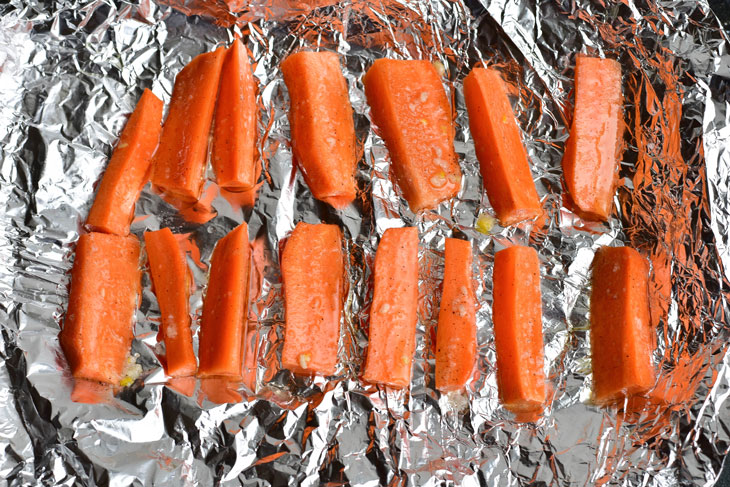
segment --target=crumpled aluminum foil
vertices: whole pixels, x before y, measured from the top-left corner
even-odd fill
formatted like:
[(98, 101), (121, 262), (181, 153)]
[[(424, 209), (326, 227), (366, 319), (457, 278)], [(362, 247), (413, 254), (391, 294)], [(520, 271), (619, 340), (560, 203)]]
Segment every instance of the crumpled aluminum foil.
[[(451, 0), (352, 2), (213, 2), (165, 0), (179, 10), (142, 0), (58, 0), (45, 2), (13, 0), (0, 8), (0, 360), (0, 475), (11, 485), (317, 485), (442, 485), (712, 485), (730, 445), (730, 355), (726, 354), (730, 259), (730, 66), (725, 37), (706, 3), (665, 0), (487, 0), (467, 6)], [(265, 169), (258, 200), (252, 210), (208, 182), (200, 204), (178, 212), (147, 187), (138, 204), (133, 233), (166, 226), (182, 234), (197, 287), (190, 304), (199, 310), (213, 244), (244, 218), (249, 223), (255, 258), (249, 338), (258, 369), (241, 403), (215, 405), (198, 388), (190, 398), (167, 386), (155, 352), (159, 313), (147, 276), (132, 350), (144, 373), (111, 404), (87, 405), (70, 402), (71, 380), (56, 338), (66, 303), (74, 245), (119, 132), (145, 86), (168, 101), (176, 73), (195, 55), (228, 42), (241, 33), (255, 61), (255, 75), (260, 83), (260, 144)], [(411, 214), (388, 177), (389, 163), (384, 143), (371, 128), (361, 78), (373, 59), (383, 56), (430, 59), (443, 67), (457, 122), (456, 148), (465, 177), (459, 198), (422, 217)], [(595, 248), (602, 245), (632, 245), (653, 261), (652, 313), (657, 332), (656, 362), (662, 378), (657, 388), (666, 403), (627, 405), (628, 414), (591, 405), (588, 316), (589, 270)], [(363, 154), (357, 170), (361, 194), (355, 205), (338, 212), (314, 200), (291, 162), (286, 91), (277, 65), (289, 53), (303, 46), (334, 50), (343, 55)], [(301, 221), (339, 223), (347, 239), (350, 284), (341, 350), (343, 367), (335, 378), (298, 378), (279, 368), (283, 314), (278, 258), (281, 240)], [(569, 124), (574, 53), (581, 51), (619, 57), (625, 70), (627, 136), (617, 199), (618, 216), (605, 225), (585, 225), (562, 206), (560, 162)], [(542, 258), (546, 370), (552, 387), (545, 415), (533, 425), (518, 422), (498, 404), (490, 308), (492, 254), (509, 242), (531, 243)], [(545, 227), (485, 228), (492, 210), (483, 192), (465, 111), (460, 81), (478, 60), (502, 67), (512, 88), (539, 192), (548, 211)], [(388, 226), (418, 225), (422, 239), (418, 345), (411, 391), (389, 391), (357, 382), (366, 343), (372, 266), (377, 238)], [(467, 236), (478, 250), (475, 266), (480, 306), (478, 370), (465, 393), (443, 397), (434, 391), (431, 343), (438, 312), (444, 237), (458, 233)]]

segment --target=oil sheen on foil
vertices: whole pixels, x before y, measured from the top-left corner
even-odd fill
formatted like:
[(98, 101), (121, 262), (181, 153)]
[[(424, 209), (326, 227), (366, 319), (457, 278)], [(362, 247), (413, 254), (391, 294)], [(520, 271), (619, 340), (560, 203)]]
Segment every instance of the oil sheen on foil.
[[(635, 0), (483, 0), (466, 5), (457, 1), (234, 2), (77, 0), (13, 0), (0, 8), (0, 475), (11, 485), (443, 485), (713, 485), (730, 444), (730, 355), (726, 354), (730, 259), (730, 62), (726, 40), (705, 1)], [(196, 392), (189, 398), (168, 387), (156, 353), (159, 310), (146, 276), (132, 351), (142, 374), (110, 404), (87, 405), (70, 402), (71, 380), (56, 338), (66, 305), (73, 250), (104, 167), (127, 117), (145, 86), (169, 102), (175, 75), (193, 56), (241, 36), (253, 58), (260, 110), (259, 143), (264, 170), (257, 202), (250, 209), (209, 181), (198, 205), (178, 211), (147, 187), (141, 196), (132, 230), (136, 234), (166, 226), (181, 234), (196, 284), (190, 305), (199, 312), (210, 256), (216, 241), (242, 220), (248, 221), (255, 259), (249, 340), (256, 353), (254, 378), (241, 403), (215, 405)], [(456, 118), (456, 148), (465, 177), (459, 197), (422, 216), (412, 215), (389, 178), (390, 162), (383, 142), (372, 129), (361, 77), (375, 58), (384, 57), (428, 59), (440, 67)], [(588, 315), (590, 263), (600, 245), (631, 245), (652, 260), (652, 317), (657, 337), (656, 361), (664, 407), (648, 402), (630, 415), (592, 405)], [(343, 229), (349, 256), (349, 286), (341, 345), (341, 367), (335, 378), (298, 378), (279, 368), (283, 311), (278, 259), (282, 241), (298, 221), (336, 223)], [(328, 49), (342, 54), (359, 139), (358, 200), (346, 210), (336, 211), (313, 199), (292, 161), (287, 116), (288, 99), (278, 65), (285, 56), (301, 48)], [(560, 159), (570, 123), (574, 56), (578, 51), (618, 58), (623, 66), (627, 132), (614, 217), (606, 224), (585, 224), (563, 206)], [(519, 423), (498, 404), (490, 304), (493, 253), (510, 243), (531, 244), (541, 256), (546, 365), (551, 390), (544, 416), (535, 424)], [(544, 228), (498, 226), (484, 193), (466, 117), (461, 82), (472, 66), (481, 61), (501, 68), (509, 84), (547, 218)], [(397, 392), (364, 385), (357, 379), (366, 345), (374, 249), (385, 228), (416, 224), (421, 234), (418, 345), (410, 391)], [(445, 237), (457, 234), (474, 242), (479, 301), (477, 370), (465, 393), (443, 397), (434, 390), (431, 341), (438, 312)]]

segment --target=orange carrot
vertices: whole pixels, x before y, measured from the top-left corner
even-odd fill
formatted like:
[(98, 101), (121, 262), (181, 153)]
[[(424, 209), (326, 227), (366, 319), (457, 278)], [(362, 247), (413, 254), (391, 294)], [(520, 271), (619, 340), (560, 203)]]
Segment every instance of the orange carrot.
[(285, 334), (282, 355), (282, 365), (293, 372), (303, 374), (333, 375), (336, 371), (338, 342), (340, 335), (340, 321), (342, 316), (345, 272), (340, 229), (336, 225), (318, 224), (314, 225), (300, 222), (290, 236), (283, 251), (281, 262), (285, 305)]
[(122, 133), (101, 181), (86, 223), (89, 229), (96, 232), (110, 233), (122, 236), (128, 235), (134, 212), (135, 203), (148, 179), (152, 156), (159, 142), (163, 104), (150, 90), (145, 89), (134, 111), (130, 117)]
[(472, 247), (468, 241), (447, 237), (445, 244), (445, 261), (443, 287), (436, 339), (436, 359), (435, 374), (436, 388), (444, 393), (462, 389), (472, 374), (476, 358), (476, 303), (472, 282)]
[(368, 382), (383, 384), (398, 388), (407, 387), (410, 383), (412, 362), (415, 350), (415, 335), (417, 320), (418, 292), (418, 233), (415, 227), (387, 229), (383, 235), (376, 253), (374, 276), (374, 291), (370, 314), (369, 339), (366, 364), (362, 379)]
[(453, 146), (454, 132), (450, 107), (438, 73), (429, 61), (377, 59), (367, 72), (363, 80), (365, 91), (374, 122), (378, 127), (390, 154), (395, 179), (410, 207), (414, 212), (435, 207), (441, 202), (455, 196), (460, 189), (461, 173)]
[(332, 52), (315, 52), (303, 51), (291, 55), (282, 62), (281, 68), (289, 93), (291, 104), (289, 115), (293, 152), (302, 170), (306, 181), (314, 197), (337, 208), (343, 208), (352, 202), (357, 194), (354, 173), (356, 162), (356, 140), (352, 109), (349, 99), (347, 84), (341, 70), (339, 56)]
[(590, 220), (607, 220), (612, 210), (614, 192), (617, 180), (617, 170), (623, 134), (624, 124), (622, 116), (621, 67), (617, 61), (577, 55), (575, 71), (575, 102), (572, 126), (562, 163), (566, 185), (573, 204), (578, 214)]
[(89, 233), (81, 236), (77, 244), (72, 275), (68, 310), (59, 339), (75, 379), (84, 379), (119, 385), (133, 337), (134, 316), (140, 292), (141, 276), (139, 266), (140, 245), (136, 236), (121, 236), (99, 233)]
[(256, 147), (258, 110), (256, 103), (256, 83), (252, 74), (247, 52), (241, 41), (237, 39), (228, 50), (222, 66), (218, 99), (216, 107), (211, 161), (219, 186), (230, 191), (247, 191), (253, 189), (259, 178), (261, 168), (257, 160), (257, 151)]
[(191, 320), (189, 312), (189, 301), (190, 278), (185, 256), (178, 244), (177, 240), (168, 227), (158, 231), (145, 232), (144, 236), (151, 277), (161, 314), (161, 335), (165, 343), (166, 355), (166, 373), (172, 377), (183, 377), (195, 374), (197, 365), (192, 343)]
[(507, 94), (507, 90), (500, 74), (494, 69), (475, 68), (464, 80), (464, 94), (469, 116), (469, 125), (473, 137), (482, 177), (489, 200), (503, 225), (511, 225), (520, 221), (534, 218), (543, 212), (531, 174), (526, 151), (522, 143), (520, 132)]
[(152, 183), (170, 197), (185, 201), (197, 201), (201, 191), (208, 151), (208, 143), (217, 95), (222, 64), (225, 54), (225, 48), (220, 48), (215, 51), (197, 56), (177, 75), (167, 118), (164, 124), (160, 141), (153, 166)]
[(594, 258), (590, 316), (591, 324), (591, 346), (594, 400), (598, 403), (608, 403), (645, 391), (654, 385), (655, 374), (652, 362), (652, 340), (650, 327), (648, 297), (648, 266), (646, 261), (636, 250), (626, 247), (615, 248), (605, 247), (599, 249)]
[(539, 262), (537, 252), (530, 247), (514, 246), (495, 253), (493, 276), (493, 316), (497, 363), (497, 375), (500, 399), (506, 409), (516, 413), (540, 410), (545, 400), (545, 380), (543, 368), (544, 361)]
[(248, 307), (248, 292), (251, 254), (247, 226), (244, 221), (218, 242), (212, 256), (208, 286), (203, 304), (199, 348), (199, 377), (225, 377), (240, 380), (242, 372), (245, 331), (247, 325)]

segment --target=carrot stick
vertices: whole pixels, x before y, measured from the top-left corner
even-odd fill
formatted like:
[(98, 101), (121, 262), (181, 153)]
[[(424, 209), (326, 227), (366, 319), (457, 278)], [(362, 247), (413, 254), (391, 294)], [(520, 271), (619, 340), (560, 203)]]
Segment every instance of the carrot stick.
[(309, 374), (334, 375), (336, 371), (338, 342), (340, 334), (340, 322), (343, 310), (344, 278), (345, 269), (340, 229), (335, 225), (319, 224), (314, 225), (300, 222), (290, 236), (283, 251), (281, 263), (284, 290), (285, 310), (285, 334), (281, 365), (295, 373)]
[(352, 108), (349, 99), (347, 84), (341, 70), (339, 56), (332, 52), (315, 52), (303, 51), (291, 55), (282, 62), (281, 67), (291, 102), (289, 115), (293, 152), (303, 172), (304, 177), (314, 197), (336, 208), (343, 208), (352, 202), (357, 194), (354, 173), (356, 163), (355, 134)]
[(96, 232), (110, 233), (122, 236), (128, 235), (134, 212), (135, 204), (141, 191), (148, 179), (152, 156), (159, 142), (163, 104), (150, 90), (145, 89), (135, 109), (122, 132), (118, 143), (103, 176), (88, 217), (86, 224), (89, 229)]
[(374, 276), (374, 291), (370, 314), (369, 341), (366, 364), (362, 379), (368, 382), (383, 384), (402, 389), (410, 384), (411, 368), (415, 347), (415, 335), (417, 320), (418, 286), (418, 234), (415, 227), (387, 229), (383, 235), (376, 253)]
[(536, 251), (530, 247), (514, 246), (500, 251), (495, 254), (493, 277), (493, 316), (497, 363), (497, 375), (500, 398), (505, 408), (516, 413), (520, 413), (540, 410), (545, 400), (545, 380), (543, 368), (544, 359), (543, 344), (539, 259)]
[(453, 146), (454, 134), (450, 106), (436, 69), (429, 61), (377, 59), (363, 78), (367, 100), (370, 106), (373, 120), (380, 130), (391, 157), (395, 179), (412, 211), (417, 212), (421, 210), (433, 208), (443, 201), (454, 197), (460, 189), (461, 173)]
[(119, 385), (133, 337), (134, 316), (140, 292), (141, 276), (139, 266), (140, 245), (136, 236), (121, 236), (99, 233), (89, 233), (81, 236), (77, 244), (72, 275), (68, 310), (59, 339), (71, 369), (74, 378), (103, 382), (114, 385)]
[(622, 117), (621, 68), (619, 63), (613, 60), (577, 55), (575, 71), (575, 102), (572, 126), (562, 163), (566, 185), (576, 212), (581, 216), (588, 219), (603, 221), (607, 220), (612, 210), (624, 124)]
[(513, 110), (508, 97), (504, 81), (499, 73), (493, 69), (474, 68), (464, 80), (464, 94), (469, 116), (469, 125), (473, 137), (482, 177), (489, 200), (503, 225), (511, 225), (520, 221), (534, 218), (543, 212), (531, 174), (527, 156)]
[(203, 377), (225, 377), (240, 380), (242, 372), (245, 331), (248, 313), (248, 291), (251, 253), (248, 238), (248, 227), (244, 221), (218, 242), (212, 256), (208, 286), (203, 305), (199, 346), (199, 357), (200, 361), (198, 376)]
[(651, 357), (653, 344), (650, 328), (648, 294), (648, 266), (646, 261), (636, 250), (626, 247), (615, 248), (603, 246), (594, 257), (590, 315), (591, 323), (591, 345), (594, 399), (598, 404), (608, 403), (645, 391), (654, 385), (655, 375)]
[(144, 236), (151, 277), (161, 314), (161, 334), (165, 344), (166, 354), (166, 374), (172, 377), (184, 377), (196, 374), (197, 364), (192, 343), (191, 320), (189, 312), (189, 301), (190, 278), (185, 256), (178, 244), (177, 240), (168, 227), (158, 231), (145, 232)]
[(225, 48), (220, 48), (215, 51), (197, 56), (177, 75), (167, 118), (163, 126), (160, 144), (155, 157), (152, 176), (152, 183), (170, 197), (188, 202), (197, 200), (201, 192), (208, 151), (208, 143), (214, 111), (222, 63), (225, 55)]
[(436, 361), (435, 372), (436, 388), (444, 393), (462, 389), (472, 374), (476, 358), (476, 303), (472, 283), (472, 245), (467, 241), (447, 237), (445, 244), (445, 261), (442, 296), (438, 322), (436, 341)]
[(256, 146), (258, 110), (256, 103), (256, 83), (252, 74), (247, 51), (238, 38), (227, 51), (221, 70), (218, 100), (216, 107), (211, 161), (219, 186), (230, 191), (247, 191), (253, 189), (259, 178), (261, 167), (258, 163)]

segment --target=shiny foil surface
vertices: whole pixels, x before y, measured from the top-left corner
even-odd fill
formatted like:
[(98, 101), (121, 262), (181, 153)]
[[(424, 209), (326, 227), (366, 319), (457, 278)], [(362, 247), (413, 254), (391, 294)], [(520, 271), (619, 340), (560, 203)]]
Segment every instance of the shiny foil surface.
[[(396, 0), (328, 2), (166, 0), (164, 4), (107, 0), (11, 1), (0, 9), (0, 474), (11, 485), (459, 485), (642, 486), (713, 485), (730, 444), (730, 355), (726, 354), (730, 258), (730, 62), (727, 41), (705, 1), (637, 0), (483, 0), (466, 5), (457, 0)], [(253, 58), (260, 110), (259, 145), (264, 169), (255, 206), (207, 181), (200, 203), (188, 208), (171, 207), (147, 185), (138, 203), (132, 230), (137, 235), (166, 226), (179, 234), (197, 287), (191, 298), (195, 336), (210, 257), (216, 241), (241, 221), (248, 221), (254, 257), (248, 330), (253, 370), (240, 403), (213, 404), (197, 383), (189, 398), (166, 380), (158, 358), (159, 309), (146, 274), (132, 352), (142, 374), (107, 404), (89, 405), (70, 402), (72, 381), (57, 339), (67, 301), (73, 251), (110, 153), (128, 116), (145, 86), (169, 103), (175, 75), (195, 55), (229, 43), (240, 34)], [(382, 139), (371, 125), (361, 78), (374, 59), (384, 57), (431, 59), (441, 71), (454, 109), (457, 154), (465, 177), (458, 198), (420, 216), (410, 212), (389, 177), (390, 162)], [(592, 405), (589, 335), (590, 264), (600, 245), (631, 245), (652, 261), (650, 293), (659, 381), (651, 397), (610, 409)], [(353, 205), (338, 212), (313, 199), (292, 159), (287, 114), (288, 97), (278, 65), (285, 56), (301, 48), (334, 50), (342, 55), (361, 153), (357, 171), (359, 196)], [(345, 235), (349, 278), (338, 373), (333, 377), (297, 378), (279, 366), (284, 320), (279, 258), (286, 237), (298, 221), (338, 223)], [(626, 134), (614, 215), (607, 224), (584, 223), (564, 206), (560, 164), (572, 113), (573, 65), (578, 51), (618, 58), (624, 71)], [(536, 423), (520, 423), (498, 403), (491, 315), (491, 276), (494, 252), (511, 243), (532, 244), (541, 257), (548, 406)], [(509, 85), (547, 218), (507, 228), (498, 225), (483, 190), (463, 100), (462, 79), (478, 61), (501, 67)], [(358, 381), (365, 355), (375, 247), (385, 229), (405, 225), (419, 227), (421, 269), (417, 349), (410, 391), (393, 391)], [(477, 368), (464, 394), (440, 395), (434, 388), (432, 344), (439, 306), (445, 236), (468, 238), (475, 247), (474, 275), (479, 299)]]

